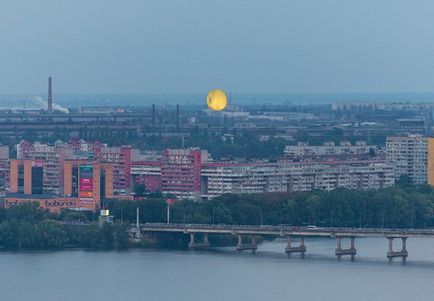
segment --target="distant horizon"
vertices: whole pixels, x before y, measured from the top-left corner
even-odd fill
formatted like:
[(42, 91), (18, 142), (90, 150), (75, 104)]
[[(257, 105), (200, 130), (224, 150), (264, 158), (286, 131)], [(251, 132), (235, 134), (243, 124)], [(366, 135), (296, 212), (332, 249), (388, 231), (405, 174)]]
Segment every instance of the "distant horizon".
[[(387, 94), (391, 95), (414, 94), (434, 94), (434, 90), (421, 92), (417, 91), (403, 91), (393, 92), (389, 91), (379, 92), (365, 92), (361, 91), (345, 92), (236, 92), (224, 90), (224, 91), (228, 96), (231, 92), (234, 95), (344, 95), (342, 94), (351, 95), (370, 95)], [(194, 92), (88, 92), (57, 92), (53, 91), (53, 97), (56, 95), (206, 95), (210, 91)], [(46, 91), (42, 92), (33, 92), (11, 93), (0, 93), (0, 96), (36, 96), (47, 95)], [(215, 88), (220, 88), (218, 87), (212, 87)]]
[[(393, 92), (355, 93), (255, 93), (234, 93), (227, 93), (230, 98), (230, 105), (246, 105), (250, 104), (259, 105), (263, 104), (276, 105), (320, 105), (338, 103), (434, 103), (434, 92), (407, 92), (397, 93)], [(162, 105), (170, 105), (179, 104), (189, 106), (206, 106), (206, 97), (207, 93), (98, 93), (89, 94), (83, 93), (57, 93), (53, 92), (53, 99), (54, 103), (64, 107), (70, 108), (88, 106), (150, 106), (151, 104)], [(0, 108), (8, 109), (12, 108), (17, 109), (25, 106), (28, 108), (37, 108), (42, 106), (41, 104), (47, 100), (47, 93), (35, 93), (33, 94), (0, 94)]]

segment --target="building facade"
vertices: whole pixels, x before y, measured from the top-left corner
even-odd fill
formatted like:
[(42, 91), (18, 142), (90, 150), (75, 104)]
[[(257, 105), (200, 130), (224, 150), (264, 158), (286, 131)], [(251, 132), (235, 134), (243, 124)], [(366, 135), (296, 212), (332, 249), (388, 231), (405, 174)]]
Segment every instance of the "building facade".
[(206, 151), (195, 148), (189, 149), (167, 149), (162, 152), (161, 165), (161, 191), (166, 194), (175, 196), (181, 199), (190, 199), (199, 200), (201, 192), (201, 170), (202, 164), (208, 160), (208, 154)]
[(202, 198), (210, 199), (226, 193), (259, 193), (282, 192), (294, 192), (318, 190), (328, 191), (339, 188), (362, 190), (379, 189), (393, 186), (395, 182), (393, 167), (384, 161), (357, 161), (343, 162), (308, 163), (299, 163), (287, 162), (252, 164), (205, 164), (202, 169)]
[(428, 138), (424, 137), (421, 135), (407, 135), (409, 136), (393, 137), (387, 137), (386, 144), (386, 159), (393, 165), (395, 173), (395, 177), (398, 178), (403, 175), (407, 176), (416, 184), (424, 184), (428, 182)]
[(360, 190), (379, 189), (393, 186), (395, 182), (394, 168), (384, 160), (363, 160), (311, 162), (293, 162), (289, 161), (248, 163), (244, 162), (215, 162), (204, 159), (204, 153), (198, 149), (188, 149), (184, 150), (164, 150), (160, 161), (133, 162), (131, 173), (137, 186), (142, 184), (147, 192), (160, 191), (164, 194), (172, 195), (180, 199), (184, 198), (194, 200), (214, 198), (223, 194), (239, 194), (306, 191), (319, 190), (332, 190), (338, 188), (356, 189)]
[(130, 175), (132, 156), (132, 150), (130, 146), (110, 147), (105, 144), (98, 142), (88, 142), (78, 139), (72, 139), (66, 143), (59, 141), (52, 145), (35, 142), (22, 141), (16, 146), (17, 150), (17, 159), (28, 160), (38, 160), (43, 162), (44, 166), (43, 172), (44, 192), (48, 193), (59, 194), (63, 194), (63, 187), (62, 183), (63, 177), (63, 165), (66, 160), (90, 160), (101, 163), (109, 163), (113, 164), (113, 188), (114, 194), (121, 195), (127, 195), (130, 191)]
[[(101, 163), (83, 160), (66, 160), (62, 166), (63, 180), (61, 185), (63, 189), (64, 194), (55, 194), (44, 191), (44, 162), (40, 160), (36, 161), (32, 160), (21, 160), (15, 159), (10, 161), (10, 190), (6, 197), (6, 204), (14, 204), (31, 201), (37, 201), (47, 206), (59, 209), (63, 203), (68, 208), (95, 210), (100, 207), (101, 198), (109, 198), (113, 197), (113, 164), (109, 163)], [(61, 203), (57, 202), (61, 199)]]
[(296, 145), (287, 145), (284, 150), (284, 155), (294, 157), (315, 156), (338, 155), (359, 155), (368, 154), (372, 148), (373, 151), (377, 150), (377, 147), (373, 145), (367, 145), (365, 141), (358, 141), (353, 145), (347, 141), (342, 141), (338, 146), (333, 142), (327, 142), (322, 145), (310, 145), (305, 142), (300, 142)]

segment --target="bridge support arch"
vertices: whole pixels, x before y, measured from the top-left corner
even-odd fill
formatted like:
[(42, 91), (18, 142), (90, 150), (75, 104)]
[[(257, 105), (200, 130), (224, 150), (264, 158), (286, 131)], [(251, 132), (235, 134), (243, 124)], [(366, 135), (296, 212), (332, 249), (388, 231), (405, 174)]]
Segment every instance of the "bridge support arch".
[[(405, 236), (398, 237), (390, 236), (386, 236), (386, 237), (388, 240), (388, 246), (387, 259), (388, 257), (390, 261), (391, 260), (395, 257), (401, 257), (403, 261), (405, 261), (407, 256), (408, 256), (408, 252), (406, 248), (406, 243), (407, 237)], [(393, 239), (395, 238), (401, 238), (402, 242), (402, 246), (401, 251), (394, 251), (393, 248)]]
[(344, 255), (349, 255), (351, 256), (351, 260), (353, 261), (355, 256), (357, 253), (357, 251), (355, 247), (355, 236), (350, 236), (350, 239), (351, 243), (350, 248), (344, 249), (342, 248), (341, 241), (343, 237), (341, 236), (336, 236), (337, 248), (336, 246), (335, 254), (339, 259)]
[(203, 233), (202, 242), (196, 242), (195, 237), (195, 233), (193, 232), (189, 232), (190, 236), (190, 241), (188, 245), (189, 248), (192, 249), (205, 249), (209, 247), (210, 245), (209, 241), (208, 240), (208, 233)]
[(287, 245), (285, 249), (285, 251), (288, 255), (289, 256), (293, 253), (301, 253), (302, 257), (304, 257), (304, 253), (306, 252), (306, 249), (303, 236), (300, 237), (300, 245), (298, 246), (292, 246), (291, 243), (291, 236), (287, 236)]
[(252, 250), (253, 253), (255, 253), (257, 246), (256, 240), (254, 235), (251, 235), (251, 242), (249, 243), (243, 243), (242, 236), (243, 235), (237, 234), (238, 238), (238, 242), (236, 248), (236, 250), (240, 252), (244, 250)]

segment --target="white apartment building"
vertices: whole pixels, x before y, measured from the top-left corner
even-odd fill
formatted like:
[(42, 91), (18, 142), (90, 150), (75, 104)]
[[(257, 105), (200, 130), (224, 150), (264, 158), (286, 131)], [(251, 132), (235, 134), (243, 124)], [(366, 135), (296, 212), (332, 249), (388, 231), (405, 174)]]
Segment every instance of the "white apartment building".
[(427, 174), (428, 156), (428, 139), (420, 135), (407, 135), (409, 136), (395, 137), (387, 137), (386, 142), (386, 155), (387, 161), (393, 165), (395, 173), (395, 177), (398, 178), (402, 175), (408, 175), (415, 184), (422, 184), (427, 183), (428, 178)]
[(394, 170), (391, 165), (383, 161), (351, 161), (347, 162), (337, 161), (338, 162), (314, 163), (294, 163), (290, 162), (247, 164), (239, 163), (235, 164), (223, 163), (207, 164), (202, 167), (202, 198), (213, 198), (226, 193), (254, 193), (277, 192), (291, 192), (321, 190), (329, 191), (338, 188), (342, 188), (362, 190), (379, 189), (393, 186), (395, 182)]
[(365, 141), (358, 141), (353, 145), (347, 141), (342, 141), (338, 146), (333, 142), (327, 142), (322, 145), (318, 146), (312, 146), (305, 142), (300, 142), (296, 145), (287, 145), (284, 150), (284, 154), (288, 156), (313, 156), (336, 155), (358, 155), (365, 154), (369, 153), (370, 149), (376, 150), (378, 148), (373, 145), (367, 145)]

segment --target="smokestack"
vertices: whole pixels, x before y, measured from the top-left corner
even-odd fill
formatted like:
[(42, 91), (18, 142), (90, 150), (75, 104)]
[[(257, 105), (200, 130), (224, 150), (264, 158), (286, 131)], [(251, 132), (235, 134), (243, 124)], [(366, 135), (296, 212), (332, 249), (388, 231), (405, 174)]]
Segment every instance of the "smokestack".
[(179, 129), (179, 104), (177, 104), (176, 107), (176, 127), (178, 131)]
[(48, 112), (52, 113), (52, 78), (51, 75), (48, 79)]
[(155, 126), (155, 104), (152, 104), (152, 128), (156, 127)]

